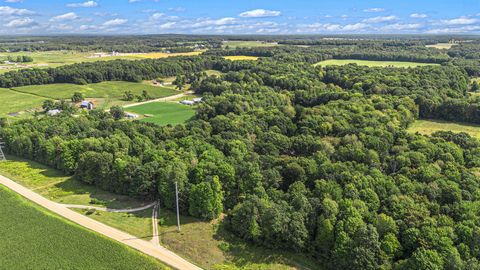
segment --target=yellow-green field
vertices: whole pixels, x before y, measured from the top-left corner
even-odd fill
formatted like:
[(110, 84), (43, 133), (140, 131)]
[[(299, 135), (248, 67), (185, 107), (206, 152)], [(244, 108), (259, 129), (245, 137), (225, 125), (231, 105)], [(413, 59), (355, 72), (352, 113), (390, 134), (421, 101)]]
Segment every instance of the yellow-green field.
[(429, 135), (437, 131), (450, 131), (458, 133), (463, 132), (467, 133), (473, 137), (480, 138), (480, 125), (467, 124), (463, 123), (458, 123), (436, 120), (417, 120), (409, 127), (408, 131), (413, 133), (417, 132), (424, 135)]
[(438, 49), (447, 50), (454, 46), (458, 45), (459, 44), (451, 43), (436, 43), (438, 44), (426, 45), (426, 47), (430, 48), (434, 48)]
[(341, 59), (332, 59), (323, 61), (320, 62), (315, 64), (314, 66), (318, 66), (319, 65), (323, 66), (338, 65), (357, 64), (357, 65), (373, 67), (395, 67), (404, 68), (422, 66), (435, 65), (439, 65), (437, 64), (423, 63), (411, 62), (389, 61), (375, 61), (363, 60)]
[(169, 53), (169, 54), (160, 52), (146, 53), (131, 53), (112, 56), (95, 57), (94, 52), (59, 51), (48, 51), (44, 52), (30, 52), (0, 53), (0, 60), (5, 59), (9, 56), (14, 57), (21, 55), (31, 56), (34, 61), (30, 63), (25, 63), (19, 66), (0, 64), (0, 73), (4, 73), (13, 70), (36, 67), (39, 68), (56, 67), (71, 64), (84, 62), (107, 61), (121, 59), (137, 60), (144, 59), (153, 59), (180, 56), (193, 56), (201, 54), (202, 51), (189, 52), (185, 53)]
[(278, 43), (269, 42), (259, 41), (226, 41), (222, 44), (224, 48), (228, 46), (230, 49), (243, 48), (262, 47), (269, 47), (278, 46)]
[(17, 92), (9, 89), (0, 88), (0, 100), (2, 103), (0, 107), (0, 117), (8, 115), (10, 113), (22, 112), (26, 110), (35, 109), (41, 107), (42, 104), (47, 98), (42, 97), (33, 95), (26, 93)]
[(195, 115), (195, 110), (190, 106), (181, 104), (174, 102), (153, 102), (127, 108), (126, 110), (143, 116), (145, 115), (149, 115), (151, 116), (140, 119), (140, 121), (152, 123), (163, 126), (164, 125), (175, 125), (183, 123)]
[(55, 214), (31, 202), (0, 185), (0, 233), (1, 237), (0, 246), (0, 269), (100, 269), (126, 269), (168, 269), (162, 264), (153, 258), (149, 257), (119, 243), (86, 229)]
[(234, 61), (245, 60), (256, 60), (260, 57), (250, 56), (238, 55), (240, 56), (225, 56), (224, 58), (228, 60)]

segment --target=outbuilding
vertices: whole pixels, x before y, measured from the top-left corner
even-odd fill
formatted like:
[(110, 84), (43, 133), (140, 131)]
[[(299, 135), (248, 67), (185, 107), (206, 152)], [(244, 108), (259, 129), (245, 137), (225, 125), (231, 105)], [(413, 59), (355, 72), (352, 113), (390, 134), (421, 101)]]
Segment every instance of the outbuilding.
[(46, 114), (50, 116), (54, 116), (60, 114), (61, 112), (61, 110), (57, 109), (53, 109), (46, 112)]
[(186, 105), (190, 105), (190, 106), (195, 104), (195, 102), (191, 100), (183, 100), (179, 103)]
[(80, 108), (84, 108), (88, 110), (93, 110), (94, 108), (94, 104), (90, 101), (82, 101), (80, 105)]

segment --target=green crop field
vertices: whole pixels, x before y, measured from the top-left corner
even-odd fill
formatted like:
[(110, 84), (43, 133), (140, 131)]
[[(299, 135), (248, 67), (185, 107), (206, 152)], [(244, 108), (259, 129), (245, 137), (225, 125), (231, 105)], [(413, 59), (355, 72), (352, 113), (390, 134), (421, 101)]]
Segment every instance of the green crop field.
[(173, 95), (178, 92), (173, 89), (164, 87), (153, 86), (146, 83), (138, 83), (119, 81), (107, 81), (94, 84), (81, 85), (71, 84), (58, 84), (36, 85), (13, 88), (16, 91), (27, 93), (55, 99), (68, 99), (76, 92), (82, 92), (86, 98), (121, 98), (125, 91), (129, 90), (135, 95), (140, 95), (144, 89), (153, 97), (158, 98)]
[(0, 88), (0, 101), (2, 101), (0, 108), (0, 117), (8, 114), (41, 107), (43, 101), (47, 99), (47, 98), (37, 96), (26, 93), (20, 93), (15, 91), (9, 90), (11, 89)]
[(0, 185), (0, 212), (2, 216), (0, 220), (0, 269), (128, 269), (168, 269), (163, 265), (154, 259), (140, 253), (121, 244), (85, 229), (50, 212), (12, 192)]
[(183, 123), (194, 116), (195, 112), (193, 108), (189, 106), (181, 104), (170, 102), (153, 102), (128, 108), (127, 111), (142, 115), (152, 115), (151, 117), (147, 117), (140, 120), (146, 122), (154, 123), (158, 125), (167, 125), (169, 124), (174, 125), (178, 124)]
[(429, 135), (437, 131), (450, 131), (458, 133), (463, 132), (467, 133), (473, 137), (480, 138), (480, 125), (475, 125), (471, 124), (450, 122), (437, 120), (417, 120), (409, 127), (408, 131), (414, 133), (418, 132), (419, 134)]
[(36, 162), (12, 156), (7, 156), (8, 161), (4, 162), (0, 162), (0, 174), (5, 176), (33, 190), (43, 196), (53, 201), (61, 203), (101, 206), (112, 208), (120, 208), (137, 207), (150, 202), (142, 202), (131, 198), (127, 196), (117, 195), (100, 189), (94, 186), (88, 185), (49, 167), (40, 164)]
[(372, 67), (398, 67), (402, 68), (433, 65), (439, 65), (437, 64), (423, 63), (411, 62), (389, 61), (377, 61), (361, 60), (339, 59), (331, 59), (329, 60), (322, 61), (320, 62), (315, 64), (315, 66), (322, 65), (320, 66), (339, 65), (354, 64)]
[(258, 41), (226, 41), (223, 43), (223, 47), (225, 47), (227, 46), (232, 49), (241, 48), (263, 47), (269, 47), (278, 46), (278, 44), (277, 43)]

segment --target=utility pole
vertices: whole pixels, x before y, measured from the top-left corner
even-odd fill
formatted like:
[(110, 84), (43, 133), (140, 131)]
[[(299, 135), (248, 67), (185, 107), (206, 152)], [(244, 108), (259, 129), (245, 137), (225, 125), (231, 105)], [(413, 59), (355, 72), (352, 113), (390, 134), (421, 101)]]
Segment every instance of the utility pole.
[(2, 161), (6, 161), (6, 158), (4, 154), (2, 149), (4, 145), (4, 143), (0, 141), (0, 162)]
[(179, 210), (179, 206), (178, 189), (178, 184), (179, 183), (175, 182), (176, 199), (176, 204), (177, 218), (177, 222), (178, 232), (180, 232), (181, 228), (180, 230), (180, 225)]

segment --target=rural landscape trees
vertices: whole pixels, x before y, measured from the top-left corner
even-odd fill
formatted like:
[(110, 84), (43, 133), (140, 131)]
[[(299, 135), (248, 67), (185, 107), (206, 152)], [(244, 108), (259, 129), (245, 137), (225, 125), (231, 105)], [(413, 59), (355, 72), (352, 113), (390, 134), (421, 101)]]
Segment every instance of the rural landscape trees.
[[(455, 50), (445, 55), (416, 41), (340, 42), (305, 40), (312, 48), (289, 46), (266, 48), (215, 49), (196, 57), (181, 57), (161, 60), (117, 61), (78, 64), (42, 70), (26, 70), (0, 75), (0, 86), (7, 87), (32, 84), (95, 82), (114, 80), (137, 81), (175, 75), (178, 89), (190, 82), (195, 93), (204, 96), (194, 118), (183, 124), (162, 126), (134, 121), (118, 121), (124, 114), (122, 107), (112, 107), (110, 113), (98, 110), (76, 116), (40, 117), (2, 124), (0, 135), (5, 141), (9, 153), (37, 161), (63, 171), (86, 183), (117, 193), (145, 199), (159, 199), (163, 207), (175, 209), (174, 182), (180, 187), (180, 212), (205, 220), (217, 219), (224, 212), (223, 225), (237, 236), (252, 243), (270, 248), (308, 254), (328, 269), (480, 269), (479, 218), (480, 185), (476, 168), (480, 166), (480, 141), (465, 133), (437, 132), (430, 136), (408, 133), (405, 129), (419, 118), (424, 118), (479, 123), (480, 100), (469, 93), (476, 87), (471, 81), (472, 72), (454, 61), (476, 59), (477, 44), (465, 47), (465, 54)], [(323, 67), (314, 63), (330, 58), (411, 61), (442, 64), (408, 68), (373, 68), (354, 64)], [(222, 56), (239, 54), (264, 57), (256, 61), (227, 61)], [(206, 69), (221, 72), (220, 76), (206, 76)], [(45, 101), (44, 110), (57, 107), (56, 103)], [(125, 100), (133, 99), (132, 93), (125, 91)], [(301, 41), (285, 40), (285, 44), (296, 44)]]

